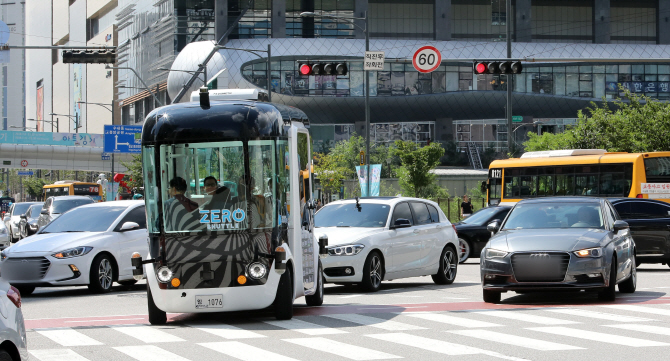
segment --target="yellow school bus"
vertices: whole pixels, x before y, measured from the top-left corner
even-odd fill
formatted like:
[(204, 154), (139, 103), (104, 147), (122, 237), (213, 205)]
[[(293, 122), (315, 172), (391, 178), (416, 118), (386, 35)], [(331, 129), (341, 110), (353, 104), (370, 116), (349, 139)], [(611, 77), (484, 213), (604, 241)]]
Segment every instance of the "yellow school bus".
[(43, 187), (44, 200), (52, 196), (77, 195), (87, 195), (92, 197), (96, 201), (102, 201), (102, 188), (100, 184), (88, 182), (69, 181), (58, 181), (53, 184), (45, 185)]
[(650, 198), (670, 202), (670, 152), (631, 153), (617, 152), (608, 152), (596, 149), (582, 149), (533, 152), (526, 152), (519, 158), (493, 161), (490, 165), (488, 179), (486, 185), (488, 205), (513, 204), (523, 199), (552, 196), (584, 196)]

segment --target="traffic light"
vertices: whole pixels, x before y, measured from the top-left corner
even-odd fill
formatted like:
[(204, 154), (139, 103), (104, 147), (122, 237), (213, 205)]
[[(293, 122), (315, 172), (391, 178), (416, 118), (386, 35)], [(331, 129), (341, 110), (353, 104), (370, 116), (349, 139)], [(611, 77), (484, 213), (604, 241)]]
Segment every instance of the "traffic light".
[(473, 62), (473, 74), (518, 74), (522, 72), (522, 65), (520, 61), (498, 62)]
[(103, 50), (62, 50), (62, 63), (96, 63), (101, 64), (108, 63), (112, 64), (116, 62), (116, 50), (112, 49), (107, 49)]
[(299, 70), (300, 74), (304, 76), (313, 75), (347, 75), (348, 69), (346, 63), (322, 62), (324, 63), (299, 63)]

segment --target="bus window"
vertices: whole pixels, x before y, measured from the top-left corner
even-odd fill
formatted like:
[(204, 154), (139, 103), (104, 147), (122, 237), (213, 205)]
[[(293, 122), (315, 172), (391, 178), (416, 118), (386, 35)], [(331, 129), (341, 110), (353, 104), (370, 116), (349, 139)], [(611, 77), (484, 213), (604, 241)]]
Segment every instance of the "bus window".
[[(311, 154), (309, 144), (309, 136), (305, 133), (298, 133), (298, 153), (300, 166), (300, 170), (303, 170), (308, 172), (310, 171), (309, 166), (311, 163)], [(303, 202), (303, 198), (305, 203), (310, 201), (312, 195), (306, 192), (301, 191), (301, 203)], [(311, 189), (309, 186), (309, 176), (305, 181), (303, 187), (306, 189)], [(301, 184), (304, 182), (301, 178)]]
[(249, 158), (251, 174), (255, 186), (251, 195), (254, 199), (253, 206), (257, 207), (257, 211), (260, 219), (258, 225), (253, 225), (254, 228), (267, 228), (274, 227), (274, 221), (275, 217), (273, 205), (275, 190), (275, 182), (272, 181), (275, 170), (275, 164), (274, 141), (265, 140), (259, 141), (249, 141)]
[(577, 195), (599, 195), (598, 178), (599, 166), (576, 166), (575, 169), (575, 179), (576, 189)]
[(558, 167), (555, 169), (556, 179), (556, 195), (560, 196), (565, 195), (574, 195), (574, 167)]
[[(146, 207), (147, 220), (156, 220), (158, 215), (158, 208), (157, 204), (158, 200), (158, 189), (156, 185), (155, 171), (156, 167), (154, 156), (155, 154), (155, 148), (151, 147), (142, 147), (142, 156), (144, 176), (144, 191)], [(147, 221), (147, 228), (149, 233), (160, 233), (159, 225), (155, 222)]]
[(652, 158), (645, 158), (644, 162), (646, 177), (647, 182), (666, 182), (670, 181), (670, 157), (656, 157)]
[(547, 167), (543, 167), (538, 169), (538, 196), (554, 196), (554, 183), (555, 179), (554, 172), (554, 168)]

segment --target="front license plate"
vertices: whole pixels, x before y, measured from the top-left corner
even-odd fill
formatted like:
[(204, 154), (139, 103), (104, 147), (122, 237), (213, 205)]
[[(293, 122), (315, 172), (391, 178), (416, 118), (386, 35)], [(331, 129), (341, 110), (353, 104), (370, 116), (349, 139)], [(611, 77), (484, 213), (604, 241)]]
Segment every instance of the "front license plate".
[(223, 308), (223, 299), (222, 295), (196, 295), (195, 302), (195, 309), (218, 308)]

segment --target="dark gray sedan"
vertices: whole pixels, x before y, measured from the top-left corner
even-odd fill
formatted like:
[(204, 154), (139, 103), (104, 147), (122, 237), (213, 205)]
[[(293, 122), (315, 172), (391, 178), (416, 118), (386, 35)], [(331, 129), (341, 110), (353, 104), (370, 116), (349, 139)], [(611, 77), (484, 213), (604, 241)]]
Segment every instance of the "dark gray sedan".
[(489, 223), (489, 230), (496, 233), (482, 250), (480, 267), (484, 301), (491, 303), (500, 302), (502, 292), (515, 291), (520, 293), (553, 290), (597, 291), (600, 300), (611, 301), (615, 300), (615, 285), (619, 285), (619, 292), (634, 293), (636, 285), (635, 244), (630, 234), (627, 223), (621, 220), (607, 199), (588, 197), (553, 197), (548, 198), (524, 200), (516, 204), (501, 225), (497, 222)]

